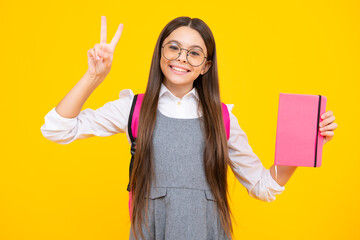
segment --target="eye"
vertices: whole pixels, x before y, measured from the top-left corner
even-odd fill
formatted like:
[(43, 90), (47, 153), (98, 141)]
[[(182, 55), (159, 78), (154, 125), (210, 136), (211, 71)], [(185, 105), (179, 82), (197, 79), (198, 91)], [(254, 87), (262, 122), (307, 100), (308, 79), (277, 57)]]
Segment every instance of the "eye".
[(193, 50), (192, 49), (189, 53), (190, 55), (196, 57), (200, 56), (200, 55), (199, 51)]
[(180, 48), (176, 45), (169, 45), (169, 49), (178, 51), (179, 49)]

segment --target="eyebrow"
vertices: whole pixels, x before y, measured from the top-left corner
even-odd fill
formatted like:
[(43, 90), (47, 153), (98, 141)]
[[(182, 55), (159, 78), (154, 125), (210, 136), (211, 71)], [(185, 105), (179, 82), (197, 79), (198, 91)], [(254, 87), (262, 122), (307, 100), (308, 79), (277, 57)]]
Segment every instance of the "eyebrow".
[[(203, 49), (198, 45), (191, 45), (190, 48), (197, 47), (201, 49), (202, 51)], [(182, 45), (179, 41), (175, 40), (171, 40), (168, 42), (175, 42), (179, 44), (180, 45)]]

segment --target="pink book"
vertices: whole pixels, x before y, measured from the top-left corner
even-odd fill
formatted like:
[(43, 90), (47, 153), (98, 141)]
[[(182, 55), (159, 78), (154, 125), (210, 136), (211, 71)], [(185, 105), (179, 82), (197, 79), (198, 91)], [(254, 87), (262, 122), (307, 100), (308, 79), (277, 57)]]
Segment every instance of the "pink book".
[(311, 167), (320, 167), (322, 158), (323, 141), (324, 137), (320, 135), (319, 124), (322, 121), (321, 116), (326, 110), (326, 97), (321, 95), (290, 94), (286, 93), (280, 93), (279, 100), (276, 138), (275, 155), (274, 165), (298, 166)]

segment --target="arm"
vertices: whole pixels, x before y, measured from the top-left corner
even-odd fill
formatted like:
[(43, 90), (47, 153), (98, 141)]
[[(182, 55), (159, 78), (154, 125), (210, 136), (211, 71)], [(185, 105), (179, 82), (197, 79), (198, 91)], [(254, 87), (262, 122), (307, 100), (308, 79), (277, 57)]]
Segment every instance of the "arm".
[[(112, 63), (114, 50), (121, 36), (123, 25), (120, 24), (116, 33), (110, 44), (106, 44), (106, 19), (103, 15), (101, 18), (101, 33), (100, 44), (95, 44), (94, 48), (87, 50), (89, 68), (85, 74), (80, 80), (60, 102), (57, 106), (50, 111), (45, 117), (45, 124), (42, 124), (41, 131), (45, 138), (55, 142), (65, 144), (75, 140), (92, 136), (108, 136), (116, 133), (125, 131), (129, 98), (125, 97), (116, 101), (107, 103), (102, 107), (96, 110), (90, 109), (81, 110), (85, 102), (91, 94), (105, 78), (110, 71)], [(127, 95), (131, 98), (133, 93), (129, 90)], [(123, 96), (120, 92), (120, 98)]]
[(284, 186), (288, 181), (297, 168), (297, 166), (281, 166), (277, 165), (277, 176), (276, 178), (275, 169), (275, 165), (272, 165), (270, 168), (270, 173), (272, 177), (280, 186)]
[(88, 50), (87, 54), (88, 56), (88, 69), (84, 76), (81, 79), (60, 102), (55, 109), (57, 113), (66, 118), (73, 118), (77, 116), (81, 110), (84, 104), (87, 99), (96, 88), (103, 81), (110, 71), (112, 65), (113, 55), (117, 44), (120, 38), (122, 31), (124, 25), (120, 24), (116, 33), (110, 44), (106, 43), (107, 35), (107, 31), (106, 20), (105, 16), (101, 16), (101, 31), (100, 44), (95, 44), (94, 48)]
[(55, 109), (55, 107), (45, 115), (45, 122), (41, 127), (41, 131), (44, 137), (54, 142), (61, 144), (68, 144), (75, 140), (87, 138), (94, 136), (99, 136), (103, 137), (112, 135), (118, 133), (127, 133), (127, 128), (128, 118), (134, 94), (129, 88), (121, 91), (117, 100), (108, 102), (96, 110), (88, 108), (83, 110), (74, 118), (66, 118), (61, 116)]
[(104, 76), (97, 76), (91, 75), (88, 70), (80, 80), (58, 104), (55, 109), (58, 114), (65, 118), (73, 118), (77, 116), (80, 112), (85, 102), (91, 94), (96, 88), (105, 78)]
[(263, 201), (270, 202), (275, 200), (275, 195), (281, 193), (285, 190), (285, 186), (280, 186), (273, 178), (270, 173), (270, 170), (265, 168), (262, 163), (249, 144), (247, 136), (240, 126), (236, 117), (231, 111), (233, 106), (232, 104), (227, 104), (230, 116), (230, 137), (228, 141), (228, 148), (230, 160), (233, 162), (236, 167), (234, 170), (236, 173), (235, 175), (239, 181), (247, 190), (249, 195), (254, 198)]

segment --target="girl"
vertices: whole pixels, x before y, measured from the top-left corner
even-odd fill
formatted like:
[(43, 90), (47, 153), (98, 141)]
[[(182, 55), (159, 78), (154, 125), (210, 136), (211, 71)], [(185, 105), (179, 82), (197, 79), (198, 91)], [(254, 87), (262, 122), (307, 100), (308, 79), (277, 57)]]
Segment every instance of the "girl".
[[(275, 200), (275, 195), (285, 190), (284, 186), (297, 167), (279, 166), (276, 178), (273, 166), (266, 170), (249, 145), (246, 135), (239, 125), (237, 119), (231, 112), (233, 105), (227, 105), (230, 115), (230, 136), (227, 141), (223, 121), (218, 79), (215, 41), (212, 32), (204, 22), (198, 18), (180, 17), (168, 23), (162, 31), (156, 43), (146, 90), (140, 113), (136, 152), (130, 182), (133, 194), (132, 201), (130, 239), (231, 239), (233, 232), (231, 221), (227, 187), (227, 169), (229, 165), (237, 178), (248, 191), (249, 195), (257, 199), (269, 202)], [(130, 89), (122, 90), (118, 100), (107, 103), (102, 107), (95, 110), (89, 109), (81, 110), (84, 103), (97, 86), (104, 80), (111, 68), (114, 51), (122, 32), (123, 27), (121, 23), (111, 43), (107, 43), (106, 18), (102, 15), (101, 22), (101, 41), (88, 51), (88, 69), (84, 76), (66, 96), (45, 117), (45, 123), (41, 128), (42, 133), (47, 139), (63, 144), (93, 136), (108, 136), (117, 133), (126, 133), (130, 144), (127, 126), (130, 109), (134, 94)], [(332, 111), (323, 114), (320, 131), (327, 142), (332, 139), (336, 125)]]

